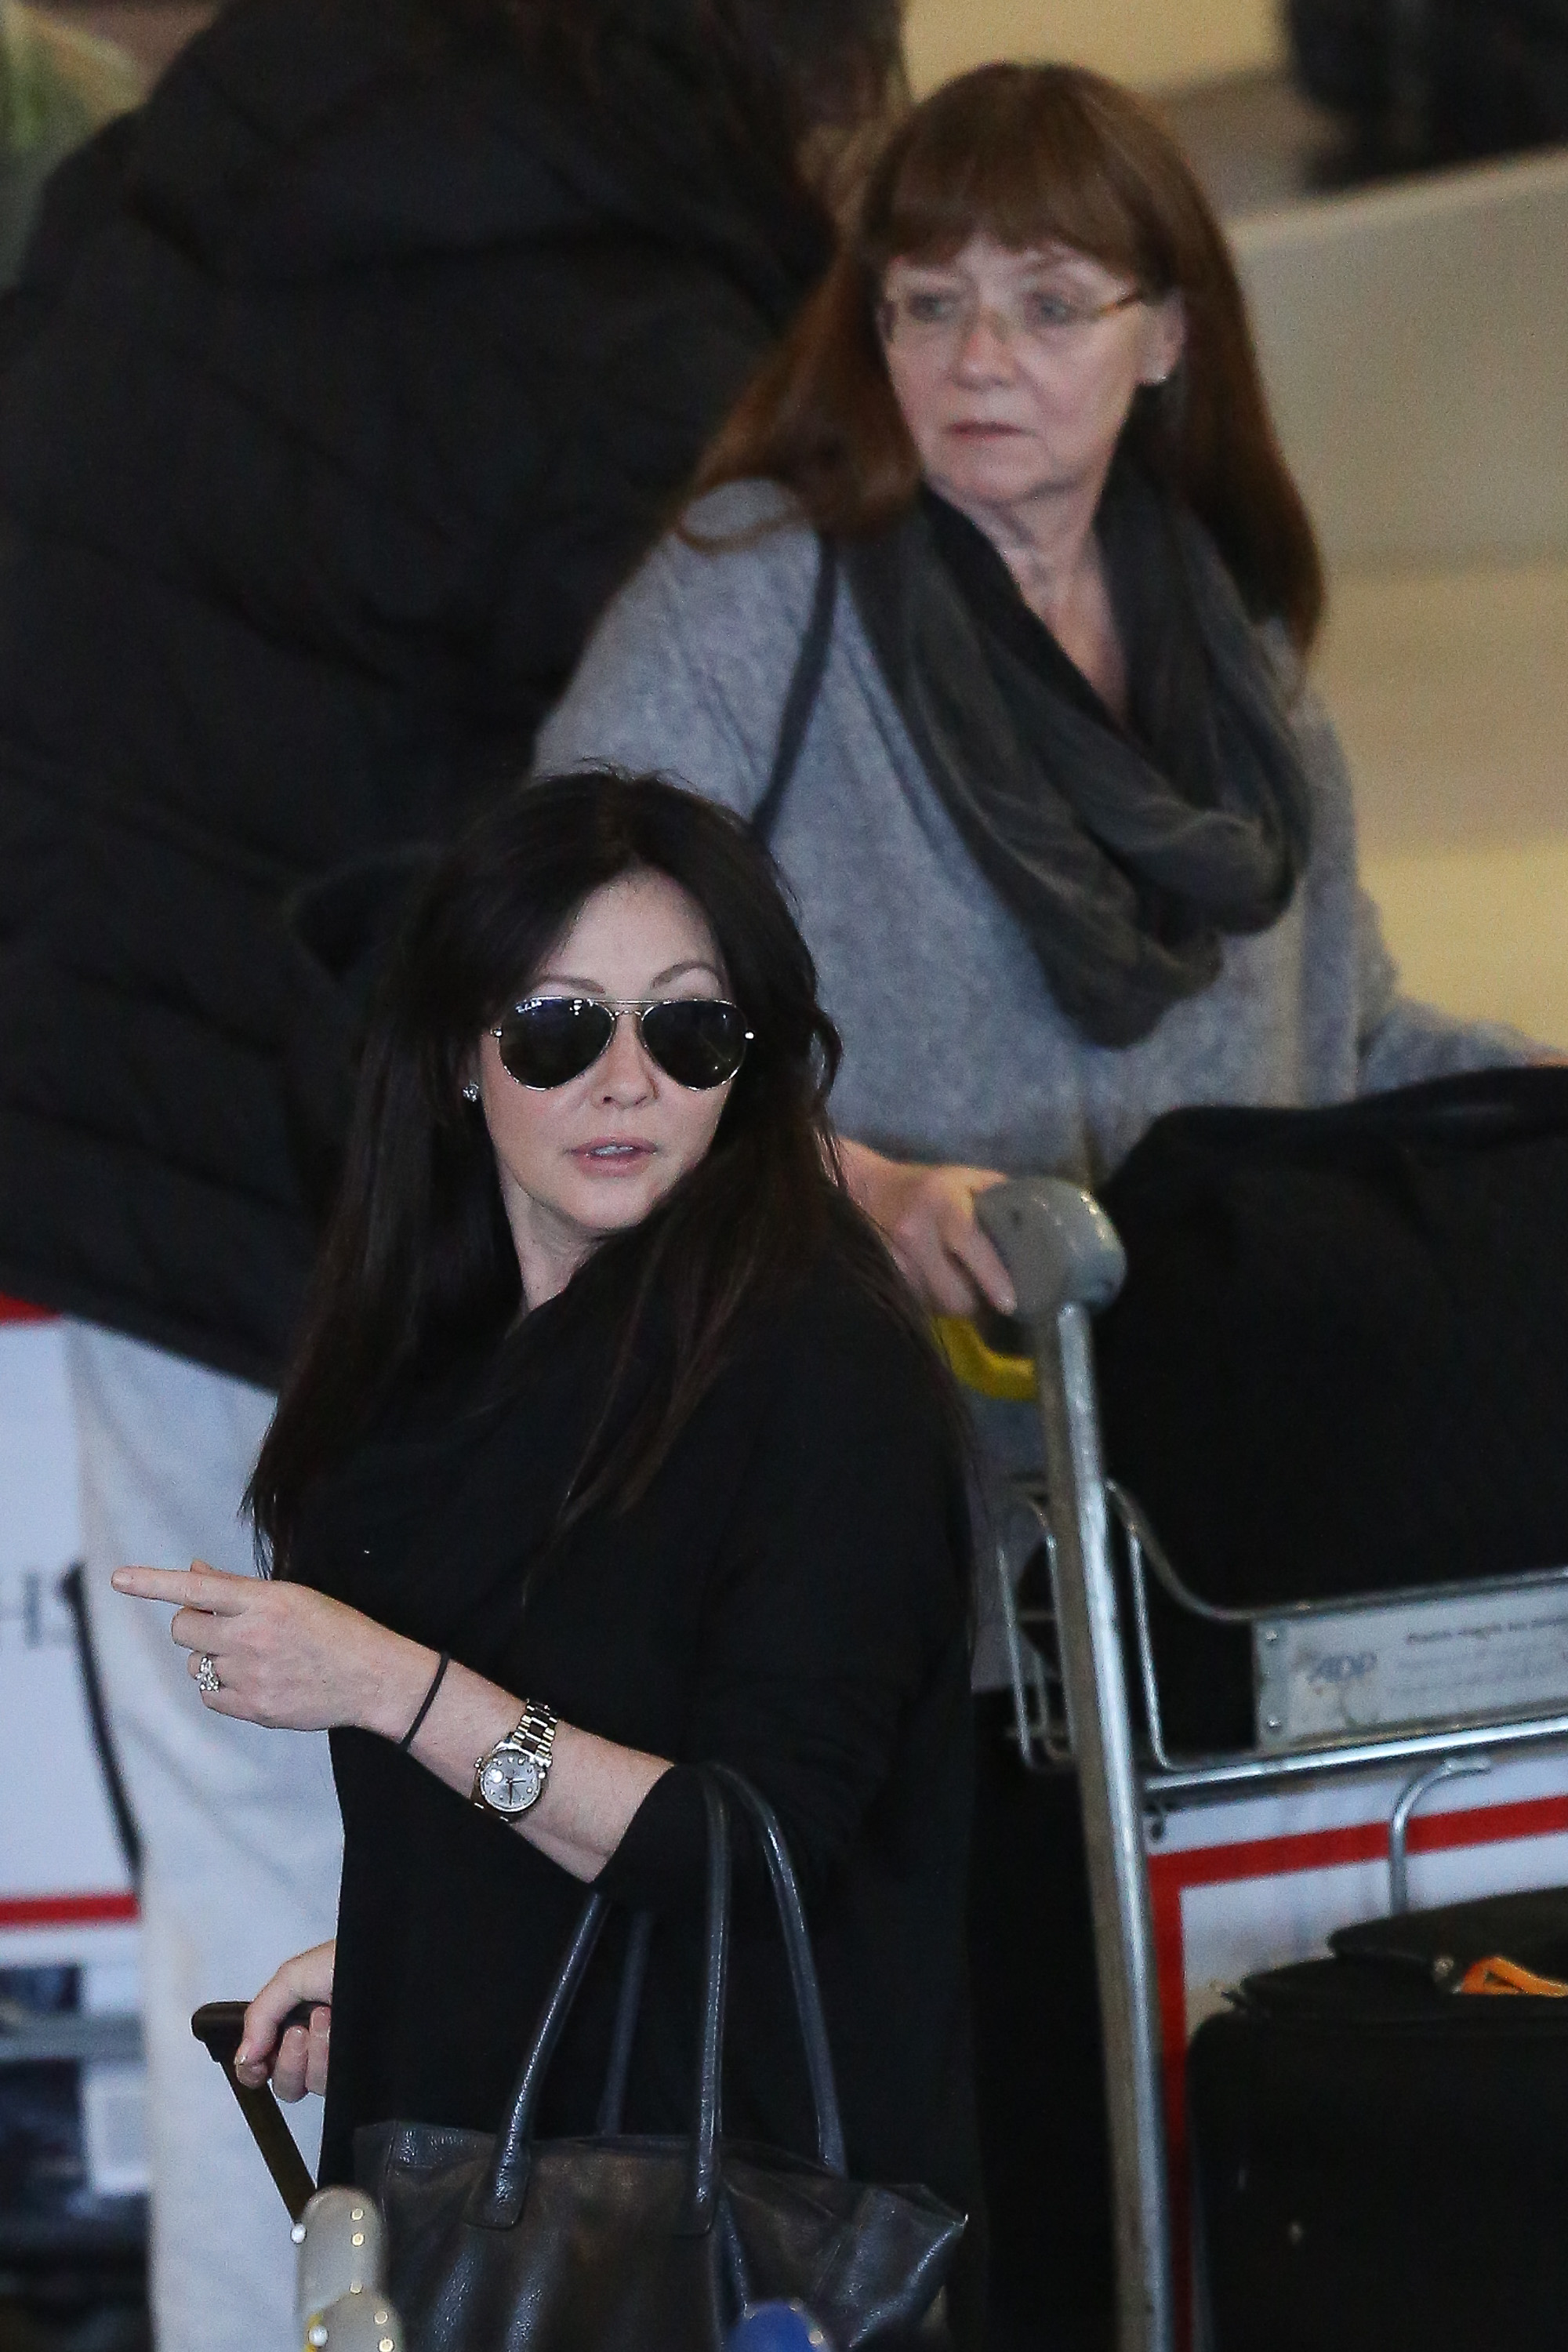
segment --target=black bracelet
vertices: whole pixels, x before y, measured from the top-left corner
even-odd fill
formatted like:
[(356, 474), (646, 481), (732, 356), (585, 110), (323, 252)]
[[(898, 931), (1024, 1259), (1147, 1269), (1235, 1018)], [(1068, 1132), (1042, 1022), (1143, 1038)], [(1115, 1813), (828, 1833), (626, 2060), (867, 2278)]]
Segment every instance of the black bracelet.
[(407, 1752), (436, 1698), (450, 1662), (450, 1654), (443, 1652), (439, 1656), (436, 1671), (423, 1700), (410, 1726), (397, 1745), (399, 1753)]

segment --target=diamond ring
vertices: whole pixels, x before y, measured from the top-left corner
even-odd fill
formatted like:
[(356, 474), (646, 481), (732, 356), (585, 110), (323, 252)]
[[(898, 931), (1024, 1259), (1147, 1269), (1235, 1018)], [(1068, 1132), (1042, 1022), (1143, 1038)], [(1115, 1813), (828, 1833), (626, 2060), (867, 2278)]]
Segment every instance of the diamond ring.
[(203, 1654), (198, 1661), (195, 1678), (197, 1689), (207, 1696), (219, 1691), (222, 1686), (216, 1662), (211, 1654)]

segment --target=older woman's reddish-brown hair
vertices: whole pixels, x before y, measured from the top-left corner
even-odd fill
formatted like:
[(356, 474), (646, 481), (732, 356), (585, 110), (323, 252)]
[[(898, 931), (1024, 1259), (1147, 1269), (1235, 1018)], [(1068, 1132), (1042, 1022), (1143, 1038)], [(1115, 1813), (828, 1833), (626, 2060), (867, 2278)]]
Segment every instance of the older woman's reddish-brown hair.
[(846, 537), (875, 531), (908, 508), (919, 489), (920, 465), (884, 365), (876, 317), (883, 274), (895, 257), (948, 259), (977, 234), (1016, 250), (1059, 244), (1088, 255), (1154, 298), (1179, 294), (1187, 326), (1183, 361), (1167, 384), (1140, 392), (1123, 433), (1124, 445), (1208, 527), (1254, 614), (1279, 616), (1302, 649), (1312, 640), (1323, 605), (1322, 571), (1310, 523), (1273, 433), (1239, 282), (1219, 223), (1179, 147), (1148, 108), (1116, 84), (1075, 66), (993, 64), (947, 83), (913, 109), (895, 131), (868, 181), (857, 223), (819, 289), (720, 431), (699, 468), (698, 492), (756, 476), (785, 483), (817, 529)]

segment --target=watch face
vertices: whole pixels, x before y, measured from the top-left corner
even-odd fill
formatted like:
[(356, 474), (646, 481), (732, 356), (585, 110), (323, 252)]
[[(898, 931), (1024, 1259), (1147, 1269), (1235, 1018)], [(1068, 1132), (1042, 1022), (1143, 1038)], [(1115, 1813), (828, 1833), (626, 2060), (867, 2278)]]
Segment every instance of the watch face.
[(543, 1775), (538, 1761), (519, 1750), (505, 1749), (490, 1758), (480, 1775), (480, 1790), (491, 1809), (509, 1815), (521, 1813), (533, 1804), (542, 1790)]

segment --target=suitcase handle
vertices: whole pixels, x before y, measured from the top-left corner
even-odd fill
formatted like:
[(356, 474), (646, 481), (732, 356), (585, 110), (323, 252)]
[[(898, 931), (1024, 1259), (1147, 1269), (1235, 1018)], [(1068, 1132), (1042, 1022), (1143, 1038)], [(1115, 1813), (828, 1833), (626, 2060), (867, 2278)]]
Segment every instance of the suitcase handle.
[[(223, 2071), (292, 2221), (299, 2221), (315, 2191), (315, 2184), (269, 2084), (252, 2087), (240, 2082), (235, 2071), (235, 2056), (240, 2043), (247, 2004), (238, 2000), (206, 2003), (193, 2014), (192, 2032)], [(280, 2032), (294, 2025), (309, 2026), (313, 2003), (299, 2003), (281, 2022)]]

